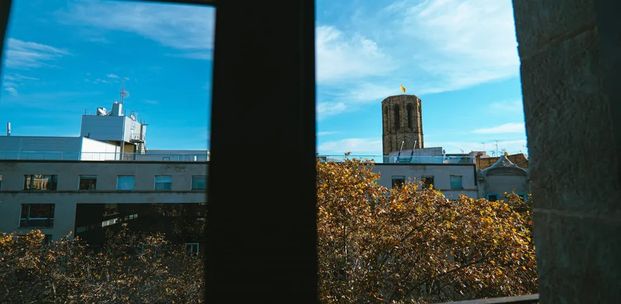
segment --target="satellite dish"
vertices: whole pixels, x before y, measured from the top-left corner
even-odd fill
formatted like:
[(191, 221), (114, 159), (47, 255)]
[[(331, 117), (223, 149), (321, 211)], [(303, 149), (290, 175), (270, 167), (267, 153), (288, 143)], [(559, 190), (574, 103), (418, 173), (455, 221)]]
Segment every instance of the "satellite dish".
[(100, 116), (106, 116), (108, 114), (106, 108), (102, 107), (98, 107), (97, 110), (97, 115)]

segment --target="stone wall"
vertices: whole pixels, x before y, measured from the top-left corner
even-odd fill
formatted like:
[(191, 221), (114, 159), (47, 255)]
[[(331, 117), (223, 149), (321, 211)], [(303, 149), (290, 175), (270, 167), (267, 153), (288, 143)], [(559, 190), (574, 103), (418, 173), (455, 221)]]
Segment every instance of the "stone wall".
[(621, 113), (615, 88), (621, 81), (619, 74), (619, 57), (621, 53), (621, 19), (617, 16), (621, 10), (620, 1), (585, 0), (541, 1), (537, 0), (513, 0), (521, 65), (522, 86), (530, 158), (529, 169), (534, 205), (534, 229), (540, 279), (541, 303), (613, 303), (621, 299), (621, 195), (619, 151), (621, 134)]

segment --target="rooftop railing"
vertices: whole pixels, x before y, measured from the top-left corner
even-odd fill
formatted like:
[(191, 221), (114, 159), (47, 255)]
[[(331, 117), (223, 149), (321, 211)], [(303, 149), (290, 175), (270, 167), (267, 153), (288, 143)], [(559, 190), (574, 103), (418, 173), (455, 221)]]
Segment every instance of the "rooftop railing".
[(372, 161), (376, 163), (392, 164), (397, 163), (409, 163), (432, 164), (474, 164), (474, 158), (467, 156), (441, 155), (412, 155), (414, 156), (406, 155), (391, 155), (387, 156), (381, 155), (317, 155), (317, 157), (320, 161), (329, 162), (343, 162), (347, 160), (354, 160), (352, 159), (367, 161)]
[(209, 161), (209, 152), (185, 153), (147, 153), (143, 154), (139, 153), (102, 152), (76, 152), (54, 151), (0, 151), (0, 160), (72, 160), (95, 161), (180, 161)]

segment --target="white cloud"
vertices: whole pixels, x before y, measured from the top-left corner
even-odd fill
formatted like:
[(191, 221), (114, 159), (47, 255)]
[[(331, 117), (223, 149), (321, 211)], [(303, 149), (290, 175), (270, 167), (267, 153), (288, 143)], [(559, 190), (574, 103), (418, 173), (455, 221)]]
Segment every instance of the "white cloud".
[(4, 86), (4, 90), (7, 92), (12, 96), (17, 96), (18, 94), (17, 88), (13, 86)]
[[(322, 119), (340, 114), (344, 112), (352, 111), (367, 104), (375, 103), (379, 105), (380, 103), (385, 97), (399, 93), (399, 87), (390, 87), (386, 85), (370, 83), (371, 82), (361, 82), (342, 90), (336, 90), (335, 92), (331, 92), (329, 98), (335, 100), (340, 100), (337, 102), (325, 102), (321, 101), (317, 103), (317, 115), (318, 119)], [(320, 98), (325, 98), (325, 96), (320, 96)]]
[(34, 68), (44, 66), (48, 66), (49, 62), (69, 54), (66, 50), (65, 50), (48, 45), (30, 41), (26, 41), (13, 38), (9, 38), (7, 41), (7, 51), (5, 55), (5, 63), (8, 68), (19, 68), (23, 69)]
[(119, 76), (113, 73), (110, 73), (106, 75), (107, 78), (114, 79), (118, 79), (119, 77)]
[(435, 1), (426, 1), (416, 4), (411, 1), (403, 1), (386, 9), (386, 12), (395, 16), (401, 33), (408, 39), (412, 39), (410, 47), (413, 52), (412, 60), (416, 61), (422, 70), (434, 76), (427, 85), (428, 92), (454, 90), (486, 82), (517, 75), (519, 63), (511, 2), (495, 0), (437, 0)]
[(341, 102), (318, 102), (316, 108), (317, 119), (323, 119), (327, 117), (339, 114), (347, 110), (347, 106), (345, 103)]
[(519, 62), (511, 2), (507, 0), (402, 0), (378, 10), (357, 9), (354, 15), (343, 23), (323, 24), (316, 28), (318, 96), (320, 101), (338, 102), (344, 104), (335, 115), (356, 109), (372, 102), (378, 102), (390, 95), (400, 94), (399, 84), (403, 83), (408, 89), (408, 93), (419, 95), (454, 91), (489, 82), (519, 76)]
[(337, 134), (341, 132), (337, 131), (319, 131), (318, 133), (317, 131), (317, 136), (321, 137), (322, 136), (327, 136)]
[(520, 133), (524, 134), (525, 130), (524, 123), (506, 123), (504, 124), (495, 126), (487, 128), (482, 128), (473, 130), (472, 133), (483, 134), (495, 134), (516, 133)]
[(515, 100), (513, 101), (504, 101), (494, 102), (490, 104), (489, 108), (491, 112), (495, 112), (498, 111), (513, 114), (522, 114), (523, 112), (523, 105), (521, 100)]
[(355, 155), (356, 154), (381, 155), (382, 148), (382, 144), (381, 140), (374, 138), (348, 138), (334, 141), (330, 141), (319, 144), (318, 149), (319, 154), (341, 155), (346, 152), (350, 152)]
[(2, 82), (2, 87), (9, 95), (14, 96), (18, 96), (19, 94), (18, 88), (23, 85), (24, 82), (30, 81), (34, 81), (38, 80), (38, 78), (27, 76), (21, 74), (13, 73), (8, 74), (4, 74)]
[(316, 29), (317, 69), (317, 81), (320, 83), (326, 83), (356, 79), (369, 76), (384, 75), (395, 68), (391, 58), (381, 50), (376, 42), (366, 37), (359, 34), (345, 33), (333, 26), (318, 26)]
[(205, 54), (210, 54), (213, 48), (215, 10), (210, 7), (194, 5), (178, 5), (131, 2), (104, 2), (92, 1), (71, 2), (68, 10), (59, 14), (60, 20), (76, 23), (85, 24), (101, 29), (131, 32), (158, 42), (163, 45), (183, 51), (189, 58), (210, 59)]

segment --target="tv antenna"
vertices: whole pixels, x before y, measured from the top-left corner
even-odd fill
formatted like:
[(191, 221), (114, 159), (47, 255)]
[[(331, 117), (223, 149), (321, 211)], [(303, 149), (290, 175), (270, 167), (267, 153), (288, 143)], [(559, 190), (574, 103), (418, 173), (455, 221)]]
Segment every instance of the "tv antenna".
[(122, 80), (122, 86), (120, 92), (120, 103), (123, 104), (124, 100), (124, 98), (128, 96), (128, 92), (125, 89), (125, 80)]

